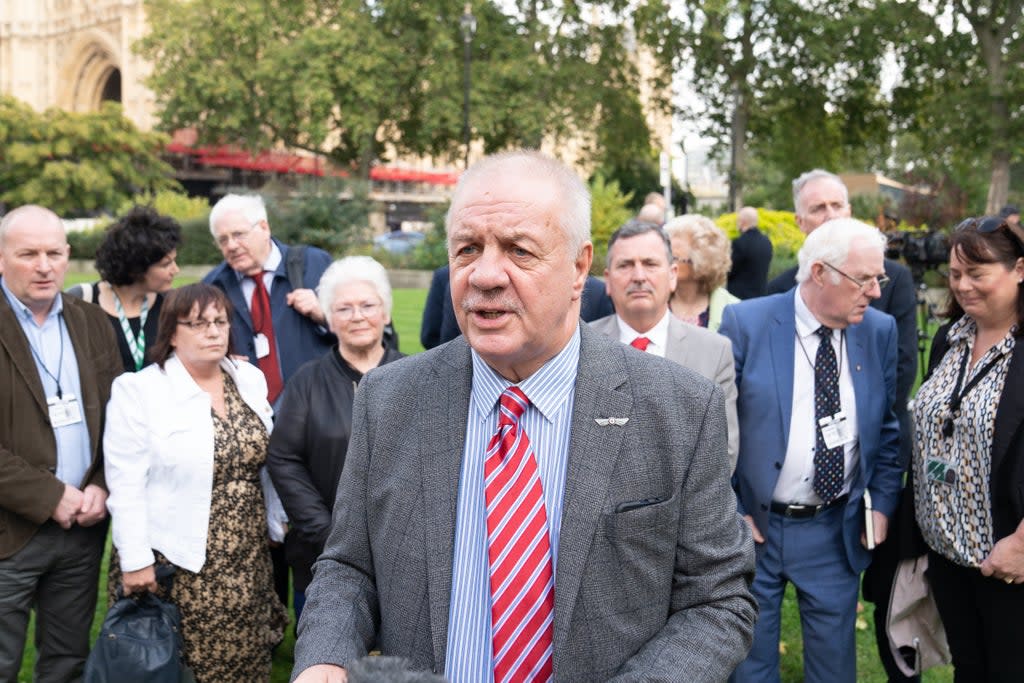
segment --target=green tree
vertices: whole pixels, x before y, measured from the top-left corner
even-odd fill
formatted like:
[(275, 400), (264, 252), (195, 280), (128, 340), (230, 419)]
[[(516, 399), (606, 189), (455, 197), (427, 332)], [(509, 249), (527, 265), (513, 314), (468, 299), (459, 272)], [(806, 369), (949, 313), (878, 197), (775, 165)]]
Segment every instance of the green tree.
[[(686, 0), (683, 4), (678, 60), (681, 67), (692, 64), (694, 86), (700, 105), (690, 112), (705, 121), (703, 132), (719, 141), (719, 146), (730, 149), (735, 208), (744, 203), (744, 187), (765, 178), (751, 177), (750, 156), (758, 157), (761, 168), (770, 168), (787, 182), (801, 172), (820, 165), (835, 170), (864, 166), (870, 151), (881, 149), (887, 136), (888, 122), (878, 83), (883, 53), (881, 45), (883, 27), (876, 24), (871, 0), (812, 0), (796, 3), (785, 0)], [(781, 186), (768, 194), (781, 197)]]
[(98, 113), (74, 113), (52, 108), (40, 114), (13, 97), (0, 96), (0, 201), (12, 205), (33, 203), (45, 206), (64, 216), (79, 216), (113, 211), (135, 194), (179, 187), (172, 177), (173, 170), (158, 157), (167, 139), (161, 134), (141, 132), (122, 115), (120, 105), (106, 102)]
[[(983, 168), (988, 180), (984, 211), (995, 214), (1008, 199), (1011, 163), (1024, 160), (1024, 118), (1020, 104), (1024, 97), (1024, 39), (1024, 0), (944, 0), (935, 4), (885, 3), (879, 5), (879, 16), (891, 29), (890, 46), (902, 66), (902, 77), (894, 93), (894, 110), (901, 123), (918, 138), (921, 147), (929, 152), (918, 157), (916, 166), (923, 165), (931, 169), (927, 175), (941, 176), (943, 170), (953, 173), (960, 185), (971, 186), (974, 169)], [(975, 212), (983, 207), (973, 205), (965, 209)]]
[[(337, 165), (353, 165), (364, 177), (373, 163), (395, 152), (455, 157), (462, 145), (463, 44), (459, 26), (463, 5), (445, 0), (337, 0), (208, 0), (202, 3), (177, 0), (146, 0), (151, 31), (136, 47), (154, 65), (149, 84), (156, 92), (163, 128), (195, 127), (202, 143), (234, 143), (261, 150), (278, 144), (325, 154)], [(479, 27), (472, 43), (472, 136), (489, 151), (518, 146), (538, 147), (542, 141), (583, 136), (592, 142), (598, 129), (630, 122), (630, 149), (650, 150), (647, 126), (636, 126), (635, 95), (644, 79), (655, 93), (667, 92), (671, 74), (667, 63), (668, 5), (660, 0), (639, 0), (626, 6), (618, 0), (602, 0), (588, 4), (526, 0), (500, 3), (478, 0), (471, 6)], [(635, 66), (634, 54), (646, 45), (654, 67), (643, 78)], [(668, 101), (656, 98), (653, 105), (667, 109)]]

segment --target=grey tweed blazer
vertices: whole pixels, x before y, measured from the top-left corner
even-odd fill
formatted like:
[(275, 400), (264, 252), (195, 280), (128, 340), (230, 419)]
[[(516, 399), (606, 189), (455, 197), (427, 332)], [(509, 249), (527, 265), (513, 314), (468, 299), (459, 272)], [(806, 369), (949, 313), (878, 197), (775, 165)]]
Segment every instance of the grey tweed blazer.
[[(753, 544), (746, 526), (737, 514), (726, 458), (726, 423), (722, 392), (716, 385), (684, 367), (612, 341), (583, 324), (555, 588), (553, 677), (559, 681), (723, 681), (747, 654), (757, 607), (748, 589), (754, 570)], [(295, 653), (295, 674), (317, 663), (347, 664), (377, 646), (383, 654), (409, 658), (414, 667), (444, 673), (458, 488), (471, 384), (470, 348), (462, 337), (435, 349), (373, 370), (363, 381), (355, 401), (352, 436), (334, 510), (333, 528), (309, 589)], [(627, 417), (627, 424), (600, 426), (594, 418)], [(644, 503), (633, 509), (617, 511), (623, 503)]]
[[(737, 388), (735, 382), (735, 368), (731, 342), (728, 338), (710, 330), (686, 323), (670, 314), (667, 344), (665, 357), (693, 370), (721, 386), (725, 398), (728, 436), (728, 453), (731, 473), (735, 468), (739, 451), (740, 438), (737, 411)], [(613, 314), (589, 323), (593, 328), (616, 340), (620, 340), (620, 329), (617, 315)]]

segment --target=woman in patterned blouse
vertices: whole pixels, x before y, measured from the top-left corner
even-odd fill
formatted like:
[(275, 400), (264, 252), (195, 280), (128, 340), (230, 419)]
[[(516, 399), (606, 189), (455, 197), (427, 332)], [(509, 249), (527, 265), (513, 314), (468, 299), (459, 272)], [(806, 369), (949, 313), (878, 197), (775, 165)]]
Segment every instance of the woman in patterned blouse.
[(1024, 299), (1020, 290), (1024, 277), (1024, 231), (997, 217), (983, 217), (963, 221), (950, 237), (950, 323), (939, 330), (933, 342), (930, 376), (914, 400), (915, 434), (913, 468), (916, 519), (929, 549), (928, 576), (947, 634), (958, 681), (1024, 681), (1024, 630), (1020, 622), (1024, 607), (1024, 454), (1024, 344), (1017, 344), (1024, 329)]

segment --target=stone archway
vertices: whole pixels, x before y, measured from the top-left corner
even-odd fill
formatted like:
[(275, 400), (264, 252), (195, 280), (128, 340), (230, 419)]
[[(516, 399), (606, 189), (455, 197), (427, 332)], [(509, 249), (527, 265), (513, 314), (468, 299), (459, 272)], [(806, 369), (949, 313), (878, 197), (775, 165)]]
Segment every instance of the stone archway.
[(70, 51), (61, 71), (62, 88), (59, 97), (59, 106), (70, 111), (83, 112), (98, 110), (102, 102), (108, 100), (121, 102), (121, 77), (120, 60), (116, 49), (106, 37), (98, 33), (92, 33), (82, 37)]

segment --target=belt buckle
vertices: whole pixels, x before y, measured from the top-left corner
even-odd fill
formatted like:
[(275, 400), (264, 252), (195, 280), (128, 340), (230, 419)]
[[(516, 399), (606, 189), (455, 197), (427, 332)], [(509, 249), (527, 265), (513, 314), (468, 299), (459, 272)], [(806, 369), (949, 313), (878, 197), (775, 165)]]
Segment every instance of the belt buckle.
[(791, 518), (801, 516), (805, 511), (813, 509), (814, 506), (801, 504), (791, 504), (786, 507), (784, 516)]

